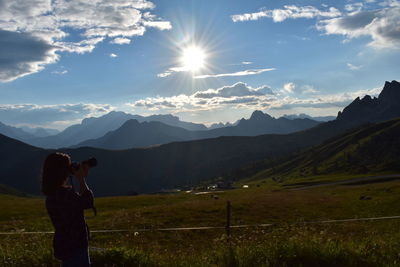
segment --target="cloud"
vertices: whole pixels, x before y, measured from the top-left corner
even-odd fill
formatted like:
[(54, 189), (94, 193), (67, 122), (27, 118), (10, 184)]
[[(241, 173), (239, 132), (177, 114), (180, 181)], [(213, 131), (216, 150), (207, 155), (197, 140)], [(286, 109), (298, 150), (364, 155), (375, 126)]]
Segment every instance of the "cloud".
[(241, 64), (246, 65), (253, 64), (253, 62), (248, 61), (244, 61), (242, 62), (241, 63)]
[(42, 70), (45, 64), (53, 63), (58, 60), (58, 55), (55, 53), (58, 48), (28, 33), (21, 33), (2, 30), (0, 28), (0, 82), (9, 82), (23, 76)]
[(351, 64), (352, 63), (347, 63), (347, 67), (351, 70), (358, 70), (363, 67), (361, 66), (363, 65), (357, 65), (359, 66), (355, 65)]
[(200, 98), (229, 97), (240, 96), (238, 97), (247, 96), (257, 96), (269, 94), (272, 95), (274, 94), (270, 87), (266, 86), (264, 86), (257, 88), (253, 88), (242, 82), (239, 82), (231, 86), (225, 86), (218, 89), (209, 89), (205, 91), (196, 92), (193, 97)]
[(74, 121), (81, 120), (86, 117), (99, 116), (114, 110), (113, 106), (106, 104), (100, 104), (80, 103), (78, 104), (41, 105), (31, 104), (12, 104), (0, 105), (0, 122), (12, 125), (25, 125), (60, 128), (67, 126), (69, 122)]
[(294, 91), (296, 87), (296, 86), (293, 82), (289, 82), (289, 83), (284, 84), (283, 89), (284, 92), (290, 93), (294, 93)]
[(58, 75), (63, 75), (68, 73), (68, 70), (64, 70), (60, 71), (53, 71), (50, 73)]
[(148, 27), (152, 27), (157, 28), (161, 30), (168, 30), (172, 28), (172, 26), (170, 22), (168, 21), (144, 21), (143, 24)]
[(113, 53), (109, 53), (111, 54), (109, 55), (111, 58), (115, 58), (119, 56), (118, 55)]
[[(30, 1), (20, 0), (0, 0), (0, 28), (1, 32), (0, 45), (0, 57), (8, 51), (16, 52), (18, 56), (17, 60), (8, 61), (9, 57), (2, 61), (0, 72), (0, 81), (5, 82), (14, 80), (18, 78), (42, 70), (45, 65), (56, 62), (58, 58), (56, 52), (85, 53), (91, 52), (100, 43), (107, 39), (112, 39), (111, 43), (120, 44), (129, 44), (131, 37), (143, 35), (148, 27), (164, 30), (172, 29), (171, 22), (163, 20), (148, 11), (156, 7), (152, 2), (145, 0), (120, 0), (116, 1), (110, 0), (95, 1), (77, 0), (72, 1), (64, 0), (34, 0)], [(9, 41), (19, 43), (11, 49)], [(37, 53), (30, 52), (31, 44)], [(22, 43), (25, 38), (26, 44)]]
[(127, 38), (119, 37), (117, 38), (116, 38), (111, 41), (110, 42), (110, 43), (115, 44), (123, 45), (124, 44), (130, 44), (131, 42), (131, 40)]
[(320, 95), (314, 95), (310, 98), (285, 97), (281, 99), (278, 99), (269, 105), (270, 108), (276, 110), (286, 110), (298, 108), (332, 108), (332, 107), (340, 109), (346, 106), (353, 101), (356, 97), (362, 97), (366, 95), (377, 96), (381, 92), (381, 88), (372, 88), (374, 89), (360, 90), (352, 92), (347, 92), (334, 94)]
[(274, 97), (275, 94), (270, 87), (265, 85), (257, 88), (254, 88), (242, 82), (239, 82), (232, 85), (214, 89), (210, 89), (203, 91), (198, 91), (190, 95), (180, 95), (168, 97), (155, 97), (138, 100), (132, 103), (128, 103), (127, 105), (133, 108), (144, 108), (152, 110), (161, 110), (166, 109), (172, 112), (181, 111), (208, 110), (217, 109), (227, 105), (238, 104), (245, 104), (249, 105), (252, 103), (256, 103), (261, 98), (269, 98)]
[(266, 72), (275, 70), (275, 68), (268, 68), (264, 69), (254, 69), (246, 70), (230, 73), (217, 74), (213, 74), (199, 75), (193, 77), (196, 79), (215, 78), (222, 77), (227, 77), (242, 76), (255, 75), (260, 74)]
[(258, 12), (252, 13), (246, 13), (242, 14), (232, 15), (231, 18), (233, 22), (237, 22), (253, 20), (257, 20), (264, 17), (268, 18), (272, 18), (274, 22), (281, 22), (287, 19), (305, 18), (309, 19), (317, 17), (336, 17), (341, 15), (341, 13), (337, 8), (331, 7), (324, 11), (320, 10), (315, 7), (311, 6), (302, 6), (288, 5), (284, 5), (284, 9), (274, 9), (272, 10), (264, 9)]
[(364, 6), (365, 5), (361, 2), (356, 2), (358, 3), (346, 4), (345, 6), (345, 10), (349, 12), (357, 12), (361, 11)]
[(185, 67), (172, 67), (170, 68), (164, 72), (162, 73), (157, 74), (157, 77), (162, 78), (169, 76), (174, 73), (179, 72), (188, 72), (191, 70)]
[(366, 94), (376, 96), (380, 93), (381, 88), (378, 88), (333, 94), (322, 94), (312, 86), (308, 85), (299, 86), (292, 83), (288, 83), (283, 85), (299, 94), (282, 94), (276, 93), (268, 86), (263, 86), (254, 88), (242, 82), (234, 84), (215, 89), (210, 89), (203, 91), (198, 91), (190, 95), (184, 95), (184, 94), (167, 97), (158, 96), (141, 99), (131, 103), (126, 104), (137, 112), (138, 110), (149, 111), (153, 111), (169, 113), (179, 113), (186, 112), (196, 113), (237, 109), (255, 110), (256, 109), (285, 110), (293, 112), (299, 109), (311, 108), (314, 110), (328, 110), (335, 113), (347, 105), (357, 97), (362, 97)]
[(303, 89), (302, 93), (305, 94), (314, 94), (319, 93), (319, 91), (315, 89), (312, 85), (303, 85), (302, 88)]
[[(235, 72), (229, 73), (214, 74), (210, 74), (196, 75), (192, 77), (195, 79), (218, 78), (223, 77), (231, 77), (244, 76), (261, 74), (262, 73), (275, 70), (275, 68), (266, 68), (264, 69), (252, 69)], [(162, 73), (157, 74), (157, 77), (162, 78), (167, 77), (177, 72), (189, 72), (190, 70), (184, 67), (172, 67), (174, 68), (169, 68), (169, 69)]]
[(375, 48), (400, 48), (400, 1), (393, 1), (388, 3), (388, 7), (376, 10), (354, 12), (340, 17), (321, 21), (317, 25), (317, 29), (324, 32), (328, 35), (344, 35), (348, 40), (364, 36), (369, 36), (373, 40), (368, 44)]

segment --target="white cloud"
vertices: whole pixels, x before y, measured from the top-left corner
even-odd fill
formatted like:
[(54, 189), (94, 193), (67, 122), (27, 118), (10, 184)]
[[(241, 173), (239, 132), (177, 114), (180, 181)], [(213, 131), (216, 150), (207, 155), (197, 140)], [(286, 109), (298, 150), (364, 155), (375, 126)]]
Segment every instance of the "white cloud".
[(227, 77), (242, 76), (255, 75), (260, 74), (266, 72), (275, 70), (275, 68), (267, 68), (265, 69), (253, 69), (240, 71), (231, 73), (214, 74), (198, 75), (193, 77), (196, 79), (214, 78), (223, 77)]
[(370, 36), (372, 40), (369, 45), (376, 48), (393, 48), (397, 49), (400, 48), (400, 1), (393, 1), (388, 3), (389, 7), (377, 10), (364, 11), (354, 12), (350, 14), (336, 18), (320, 21), (317, 26), (319, 30), (323, 31), (328, 35), (343, 35), (350, 39), (357, 38), (363, 36)]
[(113, 53), (109, 53), (111, 54), (109, 55), (111, 58), (115, 58), (119, 56), (118, 55)]
[(302, 86), (303, 91), (301, 92), (304, 94), (314, 94), (319, 93), (319, 91), (315, 89), (312, 85), (306, 85)]
[(346, 106), (356, 98), (358, 97), (362, 97), (366, 95), (377, 96), (381, 92), (381, 88), (372, 88), (374, 89), (360, 90), (352, 92), (347, 92), (334, 94), (320, 95), (315, 95), (311, 98), (305, 98), (289, 97), (287, 96), (272, 103), (268, 106), (272, 109), (281, 109), (288, 110), (296, 108), (321, 108), (319, 109), (336, 107), (338, 110)]
[(231, 86), (226, 86), (216, 89), (209, 89), (205, 91), (196, 92), (193, 96), (197, 98), (207, 98), (220, 97), (249, 96), (256, 96), (265, 95), (267, 94), (272, 95), (274, 94), (270, 87), (266, 86), (264, 86), (257, 88), (253, 88), (242, 82), (239, 82)]
[(363, 65), (357, 65), (359, 66), (355, 65), (351, 64), (352, 63), (347, 63), (347, 67), (351, 70), (358, 70), (363, 67), (361, 66)]
[(295, 87), (296, 89), (296, 84), (292, 83), (294, 82), (290, 82), (285, 84), (284, 83), (283, 90), (285, 92), (290, 93), (294, 93)]
[(138, 100), (132, 103), (126, 104), (135, 110), (152, 111), (174, 113), (194, 113), (198, 114), (202, 112), (218, 111), (235, 109), (256, 110), (254, 109), (286, 110), (291, 113), (294, 110), (311, 108), (315, 112), (321, 111), (323, 113), (329, 109), (329, 113), (338, 111), (347, 105), (357, 97), (362, 97), (367, 94), (377, 96), (382, 88), (378, 88), (333, 94), (322, 94), (311, 85), (297, 86), (293, 83), (288, 83), (283, 86), (291, 90), (299, 91), (299, 94), (275, 94), (273, 90), (267, 86), (262, 86), (257, 88), (253, 88), (242, 82), (229, 86), (225, 86), (220, 88), (196, 92), (190, 95), (186, 95), (182, 94), (169, 97), (156, 96)]
[(157, 74), (157, 77), (162, 78), (170, 76), (172, 73), (172, 71), (168, 71), (170, 70), (166, 71), (162, 73)]
[(59, 71), (53, 71), (50, 73), (58, 75), (63, 75), (68, 73), (68, 70), (63, 70)]
[(264, 85), (258, 88), (254, 88), (241, 81), (230, 86), (225, 86), (215, 89), (210, 89), (203, 91), (198, 91), (190, 95), (180, 95), (168, 97), (151, 97), (135, 101), (135, 102), (126, 104), (134, 108), (145, 108), (151, 110), (161, 110), (166, 109), (173, 113), (176, 112), (200, 110), (208, 110), (217, 109), (226, 105), (239, 104), (243, 104), (250, 105), (257, 102), (261, 98), (269, 98), (274, 97), (275, 94), (270, 87)]
[[(18, 55), (18, 59), (12, 60), (9, 65), (7, 60), (2, 61), (0, 69), (0, 81), (5, 82), (14, 80), (18, 78), (42, 70), (45, 65), (56, 62), (58, 58), (56, 52), (85, 53), (93, 51), (97, 44), (111, 37), (112, 43), (121, 44), (128, 44), (131, 37), (143, 35), (148, 27), (154, 27), (161, 30), (167, 30), (172, 28), (170, 21), (164, 21), (148, 11), (156, 6), (152, 2), (145, 0), (120, 0), (116, 1), (108, 0), (95, 1), (77, 0), (72, 1), (64, 0), (33, 0), (29, 1), (21, 0), (0, 0), (0, 26), (1, 34), (13, 35), (10, 41), (15, 42), (25, 38), (25, 43), (20, 46), (11, 47), (6, 38), (0, 38), (0, 53), (9, 54), (10, 50)], [(82, 33), (76, 35), (74, 39), (81, 38), (77, 41), (70, 41), (66, 39), (72, 31)], [(41, 44), (41, 50), (35, 54), (30, 52), (29, 47), (32, 43), (37, 49)]]
[(245, 65), (253, 64), (253, 62), (247, 61), (243, 61), (242, 64)]
[(365, 5), (361, 2), (357, 2), (357, 3), (346, 4), (345, 6), (345, 10), (349, 12), (358, 12), (362, 10), (364, 6)]
[[(275, 68), (267, 68), (263, 69), (252, 69), (235, 72), (230, 73), (210, 74), (194, 75), (193, 78), (196, 79), (216, 78), (225, 77), (233, 77), (244, 76), (261, 74), (262, 73), (275, 70)], [(157, 74), (157, 77), (162, 78), (167, 77), (177, 72), (189, 72), (190, 70), (184, 67), (172, 67), (174, 68), (169, 68), (169, 69), (162, 73)]]
[(309, 19), (317, 17), (336, 17), (341, 15), (341, 13), (337, 8), (331, 7), (324, 11), (320, 10), (315, 7), (311, 6), (305, 6), (285, 5), (283, 9), (274, 9), (272, 10), (264, 9), (258, 12), (252, 13), (247, 13), (235, 15), (231, 15), (231, 19), (235, 22), (254, 20), (257, 20), (264, 17), (268, 18), (272, 18), (274, 22), (281, 22), (287, 19), (305, 18)]
[(143, 24), (148, 27), (152, 27), (157, 28), (161, 30), (168, 30), (172, 28), (172, 26), (170, 22), (168, 21), (144, 21)]
[(115, 44), (123, 45), (124, 44), (130, 44), (131, 42), (131, 40), (127, 38), (119, 37), (118, 38), (114, 38), (114, 39), (110, 41), (110, 43)]

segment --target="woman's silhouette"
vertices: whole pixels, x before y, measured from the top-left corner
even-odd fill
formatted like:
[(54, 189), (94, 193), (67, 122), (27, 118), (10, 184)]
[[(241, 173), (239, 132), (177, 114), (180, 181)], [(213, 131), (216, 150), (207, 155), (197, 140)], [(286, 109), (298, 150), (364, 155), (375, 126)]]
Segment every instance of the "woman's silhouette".
[[(48, 155), (44, 163), (42, 173), (42, 191), (46, 196), (46, 207), (55, 230), (53, 242), (54, 256), (62, 261), (62, 266), (90, 266), (90, 260), (88, 250), (89, 231), (84, 218), (84, 209), (94, 208), (93, 193), (88, 187), (85, 180), (88, 174), (89, 166), (86, 164), (81, 164), (76, 167), (72, 167), (70, 156), (62, 153), (57, 152)], [(68, 184), (68, 176), (73, 175), (79, 180), (80, 188), (79, 194), (74, 191), (72, 187)]]

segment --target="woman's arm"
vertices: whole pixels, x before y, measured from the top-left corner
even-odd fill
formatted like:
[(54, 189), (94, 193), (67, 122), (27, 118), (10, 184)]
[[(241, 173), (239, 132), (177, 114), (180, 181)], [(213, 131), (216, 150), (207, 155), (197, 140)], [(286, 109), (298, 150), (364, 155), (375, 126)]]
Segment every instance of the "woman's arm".
[(79, 185), (80, 189), (79, 195), (80, 195), (79, 203), (80, 201), (80, 206), (84, 209), (92, 208), (94, 206), (93, 199), (93, 194), (91, 190), (89, 188), (85, 180), (88, 175), (89, 168), (86, 164), (82, 164), (79, 169), (75, 172), (74, 171), (74, 175), (78, 178), (80, 186)]
[(85, 179), (88, 175), (89, 166), (88, 166), (85, 164), (81, 164), (78, 170), (74, 172), (74, 175), (78, 178), (80, 186), (80, 195), (82, 195), (87, 191), (89, 191), (89, 189)]

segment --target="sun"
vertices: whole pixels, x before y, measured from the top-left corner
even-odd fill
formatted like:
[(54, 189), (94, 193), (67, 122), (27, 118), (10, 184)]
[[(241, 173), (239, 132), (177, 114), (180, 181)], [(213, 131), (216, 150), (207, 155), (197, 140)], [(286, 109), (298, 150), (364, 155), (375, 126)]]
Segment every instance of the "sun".
[(206, 55), (204, 51), (204, 50), (199, 47), (195, 46), (191, 46), (184, 49), (182, 54), (181, 61), (183, 68), (184, 68), (189, 71), (195, 72), (201, 69), (205, 66)]

